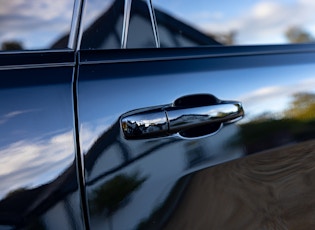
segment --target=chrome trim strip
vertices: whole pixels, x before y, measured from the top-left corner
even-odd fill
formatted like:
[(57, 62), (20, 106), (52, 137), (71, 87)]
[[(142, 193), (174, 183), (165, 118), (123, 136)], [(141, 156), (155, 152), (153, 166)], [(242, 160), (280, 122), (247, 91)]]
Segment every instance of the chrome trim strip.
[(81, 61), (80, 59), (80, 65), (104, 64), (120, 63), (137, 62), (163, 61), (181, 60), (190, 59), (199, 59), (208, 58), (225, 57), (246, 56), (261, 55), (280, 54), (309, 53), (315, 52), (313, 51), (277, 51), (279, 52), (271, 51), (262, 51), (258, 52), (242, 52), (234, 53), (236, 52), (218, 54), (218, 53), (214, 54), (186, 55), (168, 55), (156, 57), (148, 57), (140, 58), (142, 57), (137, 58), (131, 57), (132, 58), (118, 59), (105, 60), (95, 61)]
[(121, 49), (125, 49), (127, 48), (128, 32), (129, 32), (130, 16), (132, 0), (125, 0), (124, 9), (123, 27), (122, 30), (121, 47)]
[(147, 4), (149, 9), (151, 21), (153, 33), (154, 35), (156, 48), (160, 48), (160, 39), (159, 35), (158, 30), (157, 22), (154, 9), (152, 2), (152, 0), (147, 0)]
[(0, 51), (0, 55), (9, 54), (37, 54), (41, 53), (39, 54), (46, 53), (56, 53), (60, 52), (58, 53), (70, 51), (72, 50), (70, 48), (66, 48), (64, 49), (51, 49), (35, 50), (25, 50), (9, 51)]
[(75, 63), (73, 62), (68, 62), (64, 63), (60, 63), (42, 64), (32, 64), (16, 65), (12, 65), (0, 66), (0, 70), (10, 70), (27, 69), (44, 68), (64, 67), (74, 67), (75, 65)]
[[(121, 42), (121, 49), (126, 49), (127, 47), (128, 37), (130, 21), (130, 16), (131, 10), (132, 0), (125, 0), (124, 9), (124, 13), (123, 24)], [(152, 1), (153, 0), (148, 0), (146, 1), (150, 15), (152, 29), (156, 48), (160, 48), (160, 40), (158, 32), (157, 22), (153, 6)]]
[(72, 49), (73, 50), (78, 50), (80, 46), (81, 42), (82, 32), (81, 24), (83, 16), (83, 12), (85, 3), (85, 0), (75, 0), (72, 19), (71, 26), (68, 43), (68, 48)]

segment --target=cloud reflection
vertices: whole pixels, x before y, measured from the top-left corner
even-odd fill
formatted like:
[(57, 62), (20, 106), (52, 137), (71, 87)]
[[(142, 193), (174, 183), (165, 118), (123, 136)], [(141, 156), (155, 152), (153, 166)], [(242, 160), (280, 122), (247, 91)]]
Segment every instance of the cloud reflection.
[(223, 22), (224, 26), (220, 23), (216, 25), (208, 25), (209, 31), (211, 27), (216, 31), (225, 28), (230, 30), (237, 31), (238, 34), (236, 43), (245, 44), (252, 43), (250, 44), (267, 43), (283, 43), (287, 42), (285, 36), (285, 31), (292, 26), (297, 25), (308, 29), (313, 35), (315, 32), (314, 27), (311, 26), (315, 23), (314, 10), (314, 2), (298, 1), (293, 4), (286, 4), (278, 2), (264, 1), (255, 4), (252, 8), (248, 9), (247, 14), (242, 15), (228, 21)]
[(284, 85), (280, 86), (273, 86), (260, 88), (253, 91), (245, 95), (241, 96), (239, 100), (242, 102), (247, 109), (248, 114), (252, 115), (256, 115), (262, 112), (266, 112), (266, 108), (269, 112), (274, 111), (279, 112), (284, 110), (288, 104), (292, 96), (293, 95), (300, 92), (314, 92), (315, 88), (315, 79), (309, 78), (311, 79), (305, 79), (295, 84)]
[(12, 1), (5, 1), (1, 2), (0, 15), (0, 44), (4, 42), (13, 41), (20, 42), (24, 49), (48, 48), (55, 40), (65, 33), (69, 32), (72, 15), (73, 4), (73, 0), (56, 0), (52, 1), (48, 0), (32, 1), (10, 0)]
[(13, 111), (6, 114), (2, 116), (0, 116), (0, 125), (5, 123), (9, 121), (11, 119), (15, 117), (23, 114), (28, 113), (35, 111), (36, 110), (16, 110), (18, 111)]
[[(281, 1), (251, 1), (250, 4), (246, 1), (238, 1), (227, 7), (225, 1), (220, 2), (210, 1), (206, 3), (203, 1), (197, 1), (201, 4), (195, 4), (190, 7), (188, 2), (185, 4), (175, 4), (175, 0), (167, 2), (167, 6), (172, 13), (182, 20), (197, 27), (207, 34), (212, 34), (216, 36), (224, 34), (235, 33), (234, 44), (265, 44), (288, 43), (285, 32), (294, 25), (303, 28), (314, 37), (315, 33), (315, 17), (314, 12), (315, 6), (315, 2), (311, 0)], [(156, 3), (159, 9), (165, 8), (164, 0), (157, 0)]]
[(0, 187), (0, 198), (1, 198), (10, 191), (23, 187), (33, 187), (52, 180), (58, 176), (56, 174), (67, 168), (74, 160), (74, 149), (73, 132), (69, 131), (50, 137), (52, 138), (37, 140), (24, 140), (13, 143), (1, 149), (0, 150), (0, 166), (1, 164), (0, 173), (1, 182)]

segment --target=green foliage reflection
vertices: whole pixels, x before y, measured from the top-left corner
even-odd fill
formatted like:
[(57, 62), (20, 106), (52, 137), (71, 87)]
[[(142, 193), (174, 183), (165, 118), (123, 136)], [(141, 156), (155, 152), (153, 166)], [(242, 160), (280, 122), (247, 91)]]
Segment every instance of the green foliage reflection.
[(311, 93), (300, 93), (293, 95), (293, 99), (288, 108), (283, 112), (283, 116), (281, 119), (272, 117), (272, 114), (264, 113), (251, 120), (251, 122), (241, 125), (242, 138), (241, 142), (245, 144), (246, 149), (249, 154), (261, 151), (270, 148), (281, 146), (286, 144), (308, 140), (315, 138), (315, 94)]
[(108, 215), (112, 215), (122, 204), (130, 195), (133, 192), (139, 188), (147, 178), (145, 177), (141, 177), (138, 172), (128, 175), (124, 174), (120, 174), (116, 176), (112, 179), (108, 181), (93, 191), (92, 202), (93, 211), (98, 213), (102, 213), (105, 209)]

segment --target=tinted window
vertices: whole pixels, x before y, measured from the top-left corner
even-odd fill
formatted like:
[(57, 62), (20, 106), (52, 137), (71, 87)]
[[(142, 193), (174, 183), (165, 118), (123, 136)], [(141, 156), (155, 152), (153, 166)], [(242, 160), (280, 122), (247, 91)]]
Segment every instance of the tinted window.
[[(234, 1), (230, 0), (211, 1), (207, 0), (197, 0), (193, 1), (187, 0), (154, 0), (156, 10), (164, 13), (178, 21), (185, 24), (187, 28), (179, 28), (171, 30), (169, 26), (165, 22), (163, 17), (157, 17), (161, 40), (171, 40), (178, 37), (186, 40), (186, 34), (189, 34), (188, 28), (193, 29), (223, 44), (231, 45), (262, 44), (276, 44), (314, 42), (315, 32), (315, 1), (311, 0), (279, 0), (275, 1), (249, 0)], [(161, 44), (165, 46), (190, 46), (197, 43), (181, 42), (179, 38), (177, 43), (172, 42)], [(203, 45), (201, 41), (199, 45)]]
[[(156, 47), (154, 32), (153, 33), (150, 11), (150, 4), (146, 1), (137, 0), (131, 2), (129, 9), (126, 5), (124, 0), (109, 0), (105, 1), (95, 0), (87, 1), (83, 23), (83, 33), (81, 49), (118, 49), (122, 47), (122, 39), (123, 35), (124, 21), (128, 24), (125, 24), (129, 27), (125, 29), (126, 35), (126, 41), (125, 48), (148, 48)], [(126, 13), (129, 13), (130, 17), (126, 19)]]
[[(146, 48), (164, 46), (186, 46), (207, 45), (220, 45), (217, 41), (192, 27), (184, 23), (166, 12), (162, 10), (157, 10), (151, 5), (155, 1), (143, 0), (128, 1), (132, 4), (128, 7), (124, 0), (104, 0), (106, 1), (94, 0), (87, 1), (83, 22), (83, 36), (81, 46), (82, 49), (108, 49), (131, 48)], [(158, 21), (160, 24), (160, 31), (163, 35), (168, 34), (168, 36), (159, 36), (156, 29)]]
[[(84, 31), (81, 49), (117, 49), (123, 47), (123, 31), (127, 33), (126, 44), (125, 48), (170, 47), (187, 47), (221, 45), (248, 45), (271, 44), (304, 43), (313, 42), (315, 35), (315, 0), (279, 0), (275, 1), (247, 0), (236, 1), (228, 0), (217, 1), (201, 0), (192, 1), (188, 0), (142, 0), (126, 1), (131, 3), (130, 9), (126, 8), (125, 0), (109, 0), (105, 1), (95, 0), (90, 0), (87, 4), (85, 16), (83, 21)], [(159, 45), (156, 45), (156, 39), (153, 26), (157, 26), (157, 32)], [(150, 12), (150, 2), (152, 2), (154, 10)], [(130, 18), (126, 20), (126, 16), (130, 11)], [(124, 27), (124, 23), (130, 27)]]
[(61, 37), (70, 32), (72, 13), (74, 0), (41, 0), (31, 1), (12, 0), (8, 1), (1, 1), (0, 14), (0, 50), (32, 50), (56, 48), (67, 48), (67, 41), (57, 42)]

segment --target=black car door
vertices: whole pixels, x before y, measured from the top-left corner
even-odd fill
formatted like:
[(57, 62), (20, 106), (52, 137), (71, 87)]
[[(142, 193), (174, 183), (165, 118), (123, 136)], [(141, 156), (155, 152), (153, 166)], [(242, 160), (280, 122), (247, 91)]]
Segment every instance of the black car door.
[(14, 0), (1, 2), (0, 23), (0, 137), (0, 229), (84, 229), (84, 223), (81, 210), (81, 199), (76, 168), (76, 159), (72, 85), (75, 67), (75, 53), (67, 45), (67, 41), (53, 47), (52, 44), (63, 35), (69, 33), (74, 1), (55, 2), (37, 1), (27, 2)]
[[(314, 44), (292, 45), (237, 46), (221, 46), (217, 40), (200, 32), (160, 10), (152, 11), (151, 1), (129, 1), (115, 1), (98, 8), (97, 17), (84, 28), (79, 59), (79, 75), (77, 88), (80, 149), (83, 160), (89, 223), (91, 229), (261, 229), (314, 228), (315, 201), (314, 196), (314, 154), (315, 48)], [(87, 12), (93, 8), (93, 0), (87, 4)], [(155, 19), (161, 27), (157, 34)], [(159, 36), (171, 32), (168, 38)], [(173, 48), (153, 48), (160, 45)]]

